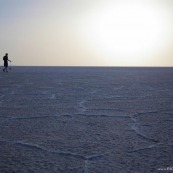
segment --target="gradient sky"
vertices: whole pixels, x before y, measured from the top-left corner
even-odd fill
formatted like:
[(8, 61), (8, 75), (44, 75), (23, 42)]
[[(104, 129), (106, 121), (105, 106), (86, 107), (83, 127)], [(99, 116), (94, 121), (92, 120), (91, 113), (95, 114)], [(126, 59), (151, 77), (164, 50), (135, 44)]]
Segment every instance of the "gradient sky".
[(56, 66), (173, 66), (173, 0), (0, 0), (0, 55), (2, 58), (5, 53), (8, 53), (13, 65)]

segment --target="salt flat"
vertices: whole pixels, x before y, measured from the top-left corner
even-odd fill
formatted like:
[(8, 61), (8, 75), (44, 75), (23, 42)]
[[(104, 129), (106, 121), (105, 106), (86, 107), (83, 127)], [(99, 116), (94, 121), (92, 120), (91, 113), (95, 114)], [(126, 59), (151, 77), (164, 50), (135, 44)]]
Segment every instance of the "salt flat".
[(9, 74), (1, 72), (0, 77), (0, 172), (5, 173), (137, 173), (164, 172), (160, 169), (167, 169), (167, 172), (173, 172), (173, 140), (172, 136), (173, 132), (173, 68), (121, 68), (57, 67), (13, 67)]

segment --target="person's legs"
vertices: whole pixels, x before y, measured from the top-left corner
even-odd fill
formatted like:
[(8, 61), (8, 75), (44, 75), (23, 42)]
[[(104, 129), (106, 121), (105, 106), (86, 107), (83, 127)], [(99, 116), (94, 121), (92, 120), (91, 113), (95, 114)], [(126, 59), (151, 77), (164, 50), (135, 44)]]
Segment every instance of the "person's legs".
[(3, 72), (8, 72), (7, 67), (8, 66), (4, 66)]
[(8, 72), (8, 62), (6, 62), (5, 67), (6, 72)]
[(8, 72), (8, 67), (6, 65), (6, 72)]
[(4, 64), (3, 72), (5, 72), (6, 68), (6, 65)]

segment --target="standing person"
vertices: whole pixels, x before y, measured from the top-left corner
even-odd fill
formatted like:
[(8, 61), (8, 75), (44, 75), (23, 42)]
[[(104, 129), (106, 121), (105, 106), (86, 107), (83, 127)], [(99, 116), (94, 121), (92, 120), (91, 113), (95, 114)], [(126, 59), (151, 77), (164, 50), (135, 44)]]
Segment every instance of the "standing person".
[(8, 61), (12, 62), (11, 61), (11, 60), (8, 59), (8, 55), (7, 52), (3, 58), (4, 63), (4, 67), (3, 72), (8, 72)]

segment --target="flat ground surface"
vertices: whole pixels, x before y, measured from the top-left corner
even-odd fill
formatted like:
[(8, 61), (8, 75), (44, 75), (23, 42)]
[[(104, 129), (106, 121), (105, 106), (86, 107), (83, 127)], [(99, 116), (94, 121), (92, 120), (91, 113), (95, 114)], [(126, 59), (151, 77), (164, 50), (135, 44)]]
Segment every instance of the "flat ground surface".
[(89, 68), (21, 67), (13, 67), (11, 73), (0, 73), (0, 172), (3, 173), (130, 173), (173, 172), (173, 68)]

